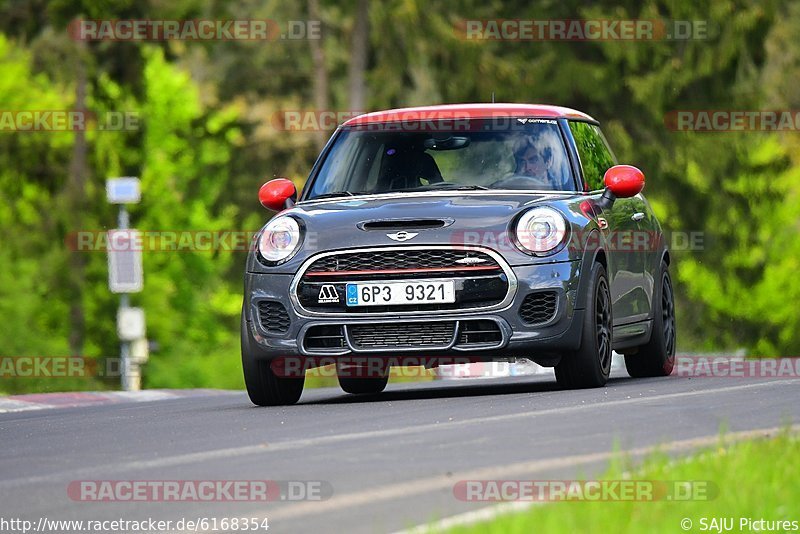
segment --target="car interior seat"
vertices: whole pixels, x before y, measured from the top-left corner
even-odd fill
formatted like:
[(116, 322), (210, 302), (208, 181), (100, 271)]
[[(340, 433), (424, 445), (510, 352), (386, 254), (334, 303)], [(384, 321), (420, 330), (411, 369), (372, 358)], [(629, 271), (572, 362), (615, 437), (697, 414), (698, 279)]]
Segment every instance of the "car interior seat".
[(398, 151), (394, 154), (386, 158), (379, 182), (379, 191), (393, 191), (417, 188), (424, 185), (438, 183), (443, 181), (441, 173), (433, 157), (429, 154), (422, 152), (408, 150), (406, 151)]

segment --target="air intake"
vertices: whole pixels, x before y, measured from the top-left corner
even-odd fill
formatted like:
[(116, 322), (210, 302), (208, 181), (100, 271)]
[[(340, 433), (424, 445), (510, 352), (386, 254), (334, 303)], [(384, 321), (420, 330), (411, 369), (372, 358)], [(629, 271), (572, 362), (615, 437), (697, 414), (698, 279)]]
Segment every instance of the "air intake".
[(557, 293), (553, 291), (539, 291), (541, 292), (532, 293), (526, 296), (520, 308), (519, 313), (524, 322), (531, 325), (538, 324), (543, 324), (549, 322), (555, 315), (557, 307), (558, 299)]
[(319, 325), (310, 327), (304, 338), (304, 345), (306, 349), (318, 350), (331, 349), (341, 349), (346, 347), (345, 339), (341, 325)]
[(360, 324), (347, 326), (353, 346), (360, 349), (396, 347), (401, 348), (442, 348), (448, 346), (453, 340), (456, 323), (452, 321), (443, 322), (424, 322)]
[(404, 230), (415, 230), (440, 228), (451, 225), (453, 221), (448, 219), (394, 219), (390, 220), (378, 220), (359, 223), (358, 227), (366, 231), (381, 231)]
[(259, 318), (261, 325), (268, 333), (275, 334), (282, 334), (288, 332), (290, 324), (290, 318), (285, 308), (281, 303), (272, 301), (260, 301), (258, 304)]

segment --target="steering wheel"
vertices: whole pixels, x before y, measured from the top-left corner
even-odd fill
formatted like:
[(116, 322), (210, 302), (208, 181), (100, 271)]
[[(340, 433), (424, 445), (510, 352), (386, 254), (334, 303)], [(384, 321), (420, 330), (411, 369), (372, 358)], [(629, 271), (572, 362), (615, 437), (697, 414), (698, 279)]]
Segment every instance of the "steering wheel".
[(517, 174), (513, 174), (489, 184), (489, 188), (504, 189), (543, 189), (548, 190), (552, 189), (552, 184), (549, 180), (540, 178)]

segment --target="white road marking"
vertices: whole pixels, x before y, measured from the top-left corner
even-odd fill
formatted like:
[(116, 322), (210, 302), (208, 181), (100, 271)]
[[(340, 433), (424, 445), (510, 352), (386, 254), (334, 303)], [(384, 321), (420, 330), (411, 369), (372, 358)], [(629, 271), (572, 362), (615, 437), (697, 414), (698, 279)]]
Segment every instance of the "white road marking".
[[(112, 391), (104, 392), (74, 392), (43, 394), (38, 400), (20, 400), (13, 398), (0, 398), (0, 413), (14, 413), (34, 410), (81, 407), (86, 406), (96, 406), (121, 402), (146, 402), (184, 398), (192, 396), (199, 392), (204, 392), (208, 395), (240, 394), (238, 391), (212, 390), (177, 390), (173, 391), (161, 390), (144, 390), (133, 392)], [(46, 401), (51, 398), (51, 402)]]
[(0, 398), (0, 413), (8, 413), (32, 410), (36, 410), (45, 408), (45, 406), (29, 402), (10, 399), (4, 399)]
[(43, 475), (0, 480), (0, 488), (4, 487), (53, 481), (60, 477), (76, 479), (98, 474), (106, 477), (111, 473), (176, 466), (251, 455), (268, 453), (334, 444), (342, 442), (410, 435), (435, 431), (446, 431), (453, 428), (497, 422), (530, 419), (552, 415), (559, 415), (589, 410), (606, 409), (613, 406), (633, 405), (681, 398), (743, 391), (767, 387), (772, 388), (800, 383), (800, 379), (787, 379), (708, 389), (623, 399), (535, 411), (505, 414), (387, 429), (339, 434), (303, 439), (202, 451), (163, 457), (150, 460), (137, 460), (55, 472)]
[(143, 391), (129, 392), (114, 392), (114, 397), (137, 402), (146, 402), (167, 399), (180, 398), (181, 396), (173, 392), (158, 390), (141, 390)]

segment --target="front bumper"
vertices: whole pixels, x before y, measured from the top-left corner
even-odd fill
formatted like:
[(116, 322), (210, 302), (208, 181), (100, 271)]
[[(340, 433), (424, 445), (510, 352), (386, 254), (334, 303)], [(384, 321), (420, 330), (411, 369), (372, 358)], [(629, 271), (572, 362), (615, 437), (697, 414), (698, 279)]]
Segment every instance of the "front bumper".
[[(500, 308), (483, 311), (472, 310), (440, 312), (422, 312), (411, 314), (370, 316), (363, 313), (321, 317), (304, 315), (290, 296), (293, 275), (247, 273), (245, 279), (244, 331), (246, 346), (252, 358), (267, 359), (286, 357), (325, 357), (423, 355), (432, 357), (453, 356), (487, 360), (503, 358), (523, 357), (546, 363), (556, 361), (560, 352), (578, 349), (583, 321), (583, 300), (579, 295), (580, 261), (571, 261), (512, 267), (516, 282), (513, 297)], [(451, 337), (443, 336), (436, 342), (426, 346), (377, 346), (373, 343), (359, 344), (358, 334), (370, 329), (411, 329), (424, 323), (435, 329), (446, 324), (455, 326)], [(524, 321), (519, 312), (526, 295), (544, 290), (553, 292), (557, 298), (556, 311), (550, 319), (543, 323), (532, 325)], [(260, 320), (259, 304), (263, 301), (282, 303), (288, 315), (288, 326), (280, 333), (267, 330)], [(323, 326), (342, 328), (343, 347), (319, 349), (308, 345), (309, 332), (319, 332)], [(499, 334), (491, 343), (465, 344), (459, 342), (460, 332), (470, 325), (486, 325), (493, 322)]]

